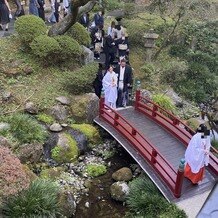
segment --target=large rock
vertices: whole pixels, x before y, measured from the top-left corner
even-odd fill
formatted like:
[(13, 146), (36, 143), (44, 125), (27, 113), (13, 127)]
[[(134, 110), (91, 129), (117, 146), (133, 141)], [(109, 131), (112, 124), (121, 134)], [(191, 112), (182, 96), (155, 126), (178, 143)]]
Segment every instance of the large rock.
[(67, 106), (60, 105), (56, 105), (51, 108), (51, 113), (55, 118), (57, 121), (64, 121), (68, 118), (69, 112), (67, 108), (65, 107)]
[(82, 45), (83, 53), (84, 54), (83, 57), (83, 62), (85, 65), (90, 63), (94, 62), (94, 53), (88, 48)]
[(35, 143), (31, 144), (24, 144), (20, 146), (19, 145), (18, 153), (17, 155), (21, 162), (22, 163), (26, 163), (28, 162), (33, 163), (37, 163), (40, 159), (42, 156), (43, 152), (43, 148), (42, 144), (38, 143)]
[(43, 151), (44, 155), (45, 160), (50, 160), (51, 158), (51, 150), (57, 145), (58, 141), (58, 133), (50, 133), (50, 134), (47, 139), (43, 145), (44, 153)]
[(72, 193), (68, 191), (64, 190), (66, 191), (62, 191), (59, 195), (59, 205), (61, 209), (61, 214), (67, 217), (71, 217), (75, 214), (76, 210), (76, 202)]
[(84, 154), (87, 150), (88, 152), (88, 142), (87, 138), (84, 134), (77, 130), (71, 129), (70, 128), (67, 132), (74, 138), (77, 143), (77, 146), (80, 152), (80, 154)]
[(25, 108), (25, 111), (31, 114), (37, 114), (38, 113), (38, 109), (37, 108), (33, 102), (27, 102), (25, 105), (24, 110)]
[(126, 182), (115, 182), (117, 183), (113, 183), (110, 188), (110, 192), (111, 196), (114, 200), (121, 201), (125, 201), (126, 198), (129, 193), (129, 188)]
[(132, 178), (133, 177), (131, 169), (127, 168), (128, 167), (124, 167), (118, 170), (112, 174), (112, 178), (116, 181), (130, 181)]
[(58, 135), (58, 140), (57, 144), (52, 150), (52, 157), (56, 162), (61, 163), (70, 163), (76, 160), (79, 154), (79, 150), (77, 146), (77, 142), (72, 138), (70, 134), (65, 133), (61, 133), (59, 134)]
[(78, 96), (74, 96), (74, 99), (72, 100), (71, 111), (73, 118), (78, 122), (84, 122), (93, 123), (93, 119), (98, 115), (99, 109), (99, 100), (97, 96), (93, 93), (89, 93), (82, 95)]

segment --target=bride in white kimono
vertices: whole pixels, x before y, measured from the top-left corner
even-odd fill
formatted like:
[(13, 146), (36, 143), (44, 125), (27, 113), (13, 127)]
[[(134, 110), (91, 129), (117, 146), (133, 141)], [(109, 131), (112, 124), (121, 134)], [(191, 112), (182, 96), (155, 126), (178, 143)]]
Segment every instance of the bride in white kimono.
[(113, 71), (113, 67), (111, 66), (110, 66), (105, 75), (102, 82), (105, 95), (105, 104), (110, 107), (114, 109), (116, 108), (117, 94), (117, 74)]

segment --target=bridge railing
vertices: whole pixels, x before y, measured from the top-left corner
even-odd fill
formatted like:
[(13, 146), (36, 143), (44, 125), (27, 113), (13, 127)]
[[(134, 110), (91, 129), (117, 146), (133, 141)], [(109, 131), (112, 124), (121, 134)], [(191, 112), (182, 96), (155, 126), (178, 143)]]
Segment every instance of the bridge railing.
[(171, 165), (161, 154), (146, 138), (144, 138), (142, 134), (136, 129), (124, 118), (118, 113), (104, 104), (104, 98), (101, 97), (99, 107), (99, 117), (107, 122), (111, 125), (127, 139), (134, 147), (153, 167), (158, 173), (172, 191), (175, 197), (180, 197), (183, 177), (183, 173), (181, 169), (176, 172), (174, 168)]
[[(140, 90), (137, 90), (136, 93), (135, 109), (143, 113), (152, 119), (156, 122), (157, 122), (162, 126), (164, 127), (170, 132), (177, 138), (179, 139), (187, 146), (191, 138), (195, 133), (195, 131), (193, 130), (183, 122), (177, 117), (160, 106), (153, 102), (149, 99), (142, 96)], [(210, 162), (209, 166), (212, 171), (217, 175), (218, 175), (218, 152), (215, 148), (211, 147), (210, 158)]]

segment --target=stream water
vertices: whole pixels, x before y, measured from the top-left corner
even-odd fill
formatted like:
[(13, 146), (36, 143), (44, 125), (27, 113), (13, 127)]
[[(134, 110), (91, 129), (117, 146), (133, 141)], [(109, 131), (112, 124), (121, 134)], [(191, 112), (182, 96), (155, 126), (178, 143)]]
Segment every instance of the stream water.
[(128, 167), (132, 164), (136, 164), (132, 158), (123, 148), (119, 148), (117, 153), (111, 158), (106, 161), (111, 162), (111, 166), (105, 175), (98, 177), (93, 179), (88, 195), (89, 196), (83, 196), (82, 199), (78, 205), (74, 218), (120, 218), (124, 217), (128, 209), (122, 202), (118, 202), (112, 199), (109, 192), (111, 184), (115, 182), (112, 178), (112, 173), (123, 167)]

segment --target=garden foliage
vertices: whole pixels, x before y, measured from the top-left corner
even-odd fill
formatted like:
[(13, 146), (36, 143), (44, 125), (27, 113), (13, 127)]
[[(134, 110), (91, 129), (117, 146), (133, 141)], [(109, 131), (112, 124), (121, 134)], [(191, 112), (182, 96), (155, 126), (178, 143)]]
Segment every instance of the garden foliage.
[(10, 129), (7, 131), (10, 131), (12, 134), (21, 144), (24, 143), (41, 142), (41, 143), (45, 141), (47, 134), (46, 130), (35, 120), (28, 115), (26, 114), (21, 114), (17, 113), (19, 114), (14, 114), (8, 118), (8, 121), (10, 125)]
[(146, 177), (142, 176), (135, 179), (131, 182), (130, 183), (130, 191), (128, 196), (127, 197), (127, 205), (129, 206), (131, 214), (132, 214), (134, 218), (135, 216), (144, 217), (153, 217), (151, 218), (163, 217), (165, 218), (167, 214), (171, 214), (170, 218), (171, 217), (178, 218), (185, 218), (187, 217), (184, 211), (179, 210), (175, 205), (171, 204), (170, 204), (165, 200), (156, 187), (148, 177)]
[(58, 188), (57, 184), (52, 182), (48, 180), (37, 179), (30, 184), (29, 189), (22, 191), (17, 195), (13, 196), (10, 197), (6, 203), (3, 208), (3, 213), (8, 217), (58, 217), (56, 216), (61, 214), (59, 213), (58, 198)]
[(86, 167), (86, 171), (89, 176), (93, 177), (97, 177), (106, 173), (107, 171), (107, 169), (105, 165), (99, 164), (88, 164)]
[(2, 197), (7, 197), (10, 195), (14, 195), (20, 191), (28, 188), (30, 181), (28, 177), (23, 168), (22, 164), (21, 164), (19, 159), (14, 155), (12, 153), (9, 148), (4, 147), (0, 145), (0, 203)]
[(36, 16), (32, 15), (27, 15), (25, 16), (21, 16), (15, 23), (15, 30), (18, 34), (18, 35), (24, 46), (28, 47), (29, 45), (33, 40), (35, 38), (40, 35), (46, 35), (47, 31), (47, 28), (43, 20), (40, 18)]
[(74, 71), (75, 72), (64, 72), (68, 75), (65, 76), (69, 78), (65, 80), (63, 85), (68, 89), (70, 93), (75, 94), (80, 94), (92, 92), (93, 88), (93, 86), (92, 84), (96, 76), (96, 74), (98, 70), (98, 64), (96, 63), (90, 63), (92, 64), (88, 64), (79, 69)]
[(78, 23), (76, 23), (68, 30), (66, 34), (74, 39), (81, 45), (87, 46), (90, 45), (91, 41), (91, 40), (90, 36), (88, 32), (85, 28), (85, 27), (81, 25), (81, 24), (77, 22)]

